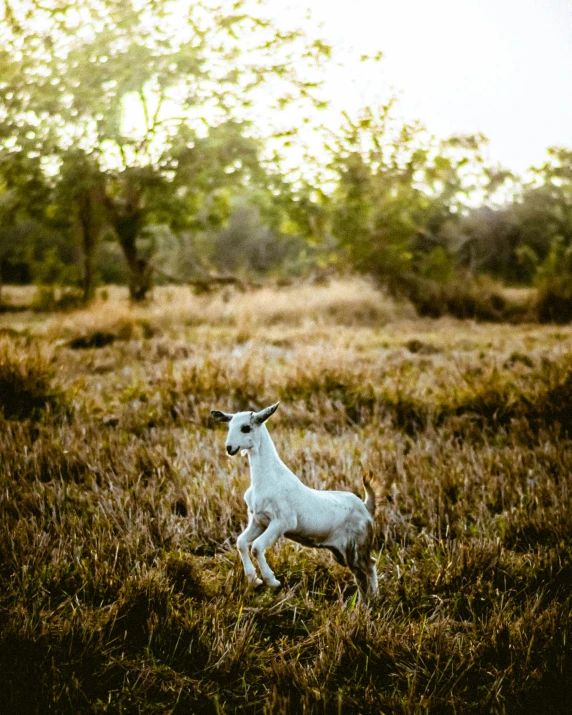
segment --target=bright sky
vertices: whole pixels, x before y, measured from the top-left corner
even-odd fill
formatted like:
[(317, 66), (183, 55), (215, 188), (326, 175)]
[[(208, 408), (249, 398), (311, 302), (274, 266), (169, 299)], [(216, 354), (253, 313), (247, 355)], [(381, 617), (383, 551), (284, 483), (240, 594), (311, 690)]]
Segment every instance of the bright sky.
[[(519, 172), (544, 160), (547, 146), (555, 145), (572, 146), (572, 0), (343, 0), (266, 0), (265, 6), (290, 23), (308, 26), (308, 33), (318, 32), (335, 47), (337, 56), (344, 65), (330, 68), (327, 91), (335, 107), (355, 109), (362, 105), (376, 105), (386, 100), (392, 89), (400, 94), (401, 113), (408, 119), (418, 119), (439, 138), (455, 133), (484, 133), (490, 139), (489, 158)], [(365, 71), (358, 57), (364, 53), (375, 54), (380, 49), (385, 57), (373, 70)], [(311, 8), (312, 22), (304, 21), (306, 8)], [(323, 24), (320, 31), (315, 29), (317, 23)]]

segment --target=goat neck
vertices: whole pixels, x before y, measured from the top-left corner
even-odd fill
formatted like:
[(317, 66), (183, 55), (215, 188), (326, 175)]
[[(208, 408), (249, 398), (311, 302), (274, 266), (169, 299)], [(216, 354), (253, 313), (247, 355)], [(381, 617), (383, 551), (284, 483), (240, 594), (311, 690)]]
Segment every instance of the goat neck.
[(270, 435), (265, 425), (261, 425), (259, 432), (259, 438), (256, 445), (248, 450), (248, 454), (251, 476), (251, 484), (255, 489), (260, 487), (271, 479), (286, 467), (280, 458)]

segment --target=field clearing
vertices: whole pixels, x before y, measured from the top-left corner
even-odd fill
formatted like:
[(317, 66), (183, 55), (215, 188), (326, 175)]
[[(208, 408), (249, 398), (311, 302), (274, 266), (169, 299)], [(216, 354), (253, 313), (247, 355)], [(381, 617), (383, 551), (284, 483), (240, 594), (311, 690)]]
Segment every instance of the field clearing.
[[(362, 280), (347, 278), (324, 285), (265, 288), (244, 294), (229, 290), (195, 297), (185, 288), (158, 288), (149, 306), (130, 307), (121, 288), (108, 288), (90, 309), (64, 313), (3, 313), (0, 322), (0, 712), (45, 713), (567, 713), (572, 692), (571, 600), (572, 568), (572, 326), (494, 324), (416, 318), (410, 306), (396, 304)], [(367, 608), (356, 607), (354, 579), (328, 555), (284, 541), (267, 554), (283, 589), (247, 592), (234, 543), (247, 518), (242, 495), (249, 483), (246, 458), (228, 459), (224, 452), (225, 429), (211, 421), (210, 410), (258, 409), (279, 399), (283, 402), (268, 425), (281, 457), (310, 487), (361, 490), (362, 470), (373, 470), (385, 496), (377, 518), (376, 550), (380, 597)]]

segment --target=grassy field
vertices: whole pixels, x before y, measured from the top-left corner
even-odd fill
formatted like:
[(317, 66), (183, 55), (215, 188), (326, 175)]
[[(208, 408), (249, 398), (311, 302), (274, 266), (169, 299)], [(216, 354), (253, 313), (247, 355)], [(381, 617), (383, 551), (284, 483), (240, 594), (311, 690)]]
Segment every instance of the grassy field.
[[(407, 305), (396, 305), (364, 282), (349, 280), (311, 286), (193, 296), (185, 289), (159, 288), (150, 306), (131, 309), (121, 289), (110, 289), (88, 310), (60, 314), (4, 313), (0, 320), (0, 713), (522, 713), (568, 713), (572, 696), (572, 468), (572, 327), (418, 320)], [(354, 579), (326, 553), (282, 541), (268, 557), (284, 587), (278, 592), (246, 590), (234, 542), (247, 518), (242, 496), (248, 484), (248, 465), (242, 456), (229, 461), (224, 452), (225, 429), (210, 420), (210, 409), (259, 408), (279, 399), (283, 403), (268, 425), (282, 458), (309, 486), (360, 491), (362, 470), (373, 470), (384, 496), (377, 520), (376, 546), (380, 597), (368, 607), (357, 606)]]

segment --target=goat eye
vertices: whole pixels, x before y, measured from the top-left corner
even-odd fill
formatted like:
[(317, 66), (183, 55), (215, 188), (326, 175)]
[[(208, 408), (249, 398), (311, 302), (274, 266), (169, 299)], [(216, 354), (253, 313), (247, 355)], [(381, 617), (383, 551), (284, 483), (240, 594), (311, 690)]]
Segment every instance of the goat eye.
[(249, 425), (245, 425), (241, 427), (241, 432), (246, 433), (252, 432), (251, 431), (251, 427)]

